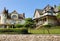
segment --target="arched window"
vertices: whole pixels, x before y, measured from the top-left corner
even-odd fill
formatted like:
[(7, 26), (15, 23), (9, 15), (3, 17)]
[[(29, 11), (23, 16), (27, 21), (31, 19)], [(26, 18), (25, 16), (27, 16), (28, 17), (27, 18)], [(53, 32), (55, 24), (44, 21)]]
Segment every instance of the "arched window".
[(13, 15), (12, 18), (15, 19), (18, 17), (15, 15)]

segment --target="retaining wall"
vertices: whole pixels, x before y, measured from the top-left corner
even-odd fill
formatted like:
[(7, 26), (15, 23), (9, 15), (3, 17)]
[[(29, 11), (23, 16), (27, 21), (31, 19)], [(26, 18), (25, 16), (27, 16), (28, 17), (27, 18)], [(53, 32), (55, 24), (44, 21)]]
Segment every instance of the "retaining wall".
[(2, 34), (1, 36), (0, 34), (0, 41), (60, 41), (60, 35), (40, 35), (42, 34), (38, 35), (39, 34), (35, 35), (22, 35), (24, 34), (20, 35), (22, 34), (18, 35), (6, 35)]

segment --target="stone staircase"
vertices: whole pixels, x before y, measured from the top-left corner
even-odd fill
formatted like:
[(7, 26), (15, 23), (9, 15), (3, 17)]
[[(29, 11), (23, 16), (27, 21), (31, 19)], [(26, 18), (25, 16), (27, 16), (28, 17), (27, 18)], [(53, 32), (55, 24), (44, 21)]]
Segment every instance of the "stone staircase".
[(40, 25), (35, 28), (38, 29), (42, 27), (42, 25)]

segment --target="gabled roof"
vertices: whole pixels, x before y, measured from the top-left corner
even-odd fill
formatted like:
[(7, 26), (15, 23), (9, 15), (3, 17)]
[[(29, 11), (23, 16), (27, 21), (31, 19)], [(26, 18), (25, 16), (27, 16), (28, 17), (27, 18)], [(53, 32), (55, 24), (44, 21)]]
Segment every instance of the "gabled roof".
[(40, 9), (36, 9), (36, 11), (38, 11), (41, 15), (42, 11), (41, 9)]
[(24, 14), (19, 14), (19, 19), (24, 19), (25, 18), (25, 14), (23, 13)]
[(41, 16), (42, 12), (42, 9), (36, 9), (33, 17), (35, 16), (36, 11), (38, 11)]
[(15, 13), (13, 14), (17, 14), (19, 13), (15, 10), (10, 14)]
[(47, 8), (48, 6), (48, 8), (51, 7), (49, 8), (53, 7), (48, 4), (43, 10)]

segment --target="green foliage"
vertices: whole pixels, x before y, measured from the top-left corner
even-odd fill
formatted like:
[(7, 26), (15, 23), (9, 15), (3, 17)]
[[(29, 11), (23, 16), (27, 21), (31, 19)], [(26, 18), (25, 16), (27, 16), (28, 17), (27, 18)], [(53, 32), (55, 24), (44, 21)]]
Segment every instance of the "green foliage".
[(45, 28), (51, 28), (51, 25), (44, 25)]
[(24, 27), (24, 25), (20, 24), (15, 24), (15, 27), (18, 28)]
[(7, 34), (28, 34), (28, 30), (27, 29), (23, 29), (15, 28), (7, 28), (9, 29), (5, 28), (1, 28), (3, 29), (0, 29), (0, 33)]
[(25, 21), (26, 19), (26, 24), (25, 22), (24, 27), (28, 28), (30, 28), (28, 27), (33, 28), (34, 22), (32, 19), (33, 18), (26, 18)]
[[(57, 18), (60, 18), (60, 12), (58, 12)], [(58, 10), (60, 10), (60, 4), (58, 7)]]
[(15, 27), (18, 28), (24, 27), (27, 28), (33, 28), (34, 22), (32, 19), (33, 18), (26, 18), (25, 21), (26, 21), (25, 24), (21, 25), (23, 24), (15, 24)]
[(56, 8), (58, 8), (59, 11), (60, 9), (60, 5)]
[(27, 18), (24, 20), (32, 22), (32, 18)]

